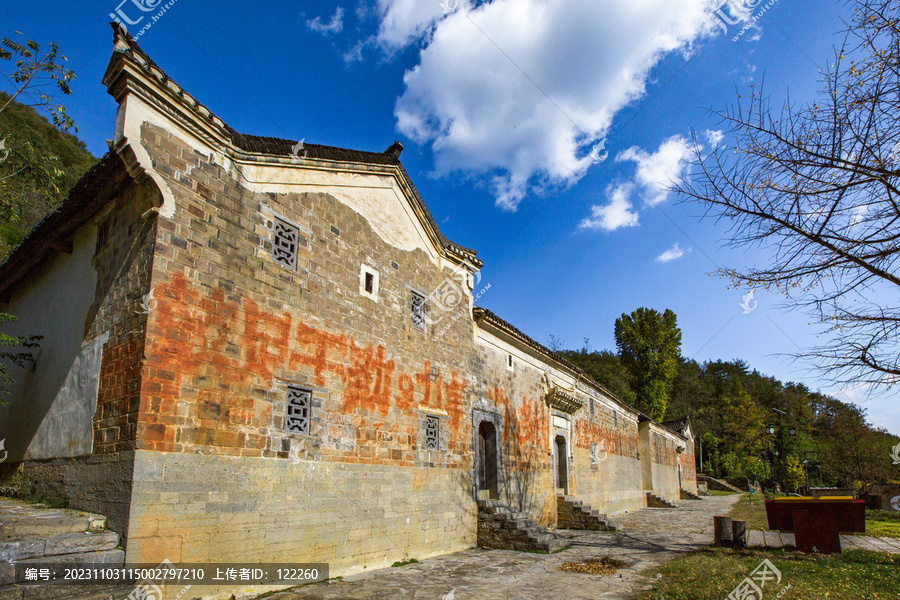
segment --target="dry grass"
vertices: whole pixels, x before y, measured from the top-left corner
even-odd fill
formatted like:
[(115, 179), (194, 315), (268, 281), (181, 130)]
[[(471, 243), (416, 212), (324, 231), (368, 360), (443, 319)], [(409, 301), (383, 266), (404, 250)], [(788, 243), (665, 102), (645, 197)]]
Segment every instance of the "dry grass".
[(590, 558), (582, 562), (567, 562), (562, 564), (559, 568), (559, 570), (568, 572), (597, 575), (608, 575), (614, 573), (617, 569), (629, 566), (629, 563), (605, 555), (604, 557)]

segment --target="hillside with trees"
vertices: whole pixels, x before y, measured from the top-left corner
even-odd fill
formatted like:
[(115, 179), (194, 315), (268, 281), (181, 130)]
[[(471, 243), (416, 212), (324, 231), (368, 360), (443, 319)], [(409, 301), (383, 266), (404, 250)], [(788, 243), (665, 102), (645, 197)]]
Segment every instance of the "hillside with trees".
[(9, 102), (9, 94), (0, 91), (0, 106), (7, 105), (0, 113), (0, 158), (6, 157), (0, 164), (0, 262), (6, 259), (9, 253), (45, 215), (61, 203), (68, 191), (97, 160), (87, 150), (85, 144), (72, 134), (61, 131), (33, 108), (15, 101)]
[[(890, 460), (891, 448), (900, 442), (900, 438), (868, 423), (864, 409), (811, 390), (802, 384), (785, 383), (750, 368), (741, 360), (699, 362), (679, 357), (663, 421), (689, 417), (697, 440), (696, 448), (698, 464), (701, 443), (703, 455), (703, 471), (711, 475), (736, 479), (747, 478), (761, 482), (768, 489), (783, 481), (782, 463), (787, 467), (788, 488), (798, 490), (805, 487), (808, 472), (810, 486), (864, 487), (868, 484), (900, 480), (900, 471)], [(605, 350), (595, 351), (586, 347), (579, 350), (563, 350), (558, 353), (582, 369), (589, 376), (623, 400), (645, 411), (636, 392), (636, 377), (626, 366), (619, 354)], [(782, 418), (786, 461), (781, 462), (777, 413), (774, 408), (785, 412)], [(766, 432), (769, 427), (775, 427), (774, 433)]]

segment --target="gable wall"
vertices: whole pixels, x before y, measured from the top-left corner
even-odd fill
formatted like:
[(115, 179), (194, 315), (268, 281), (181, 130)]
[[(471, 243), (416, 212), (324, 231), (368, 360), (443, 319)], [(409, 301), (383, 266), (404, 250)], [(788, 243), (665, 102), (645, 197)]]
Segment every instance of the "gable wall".
[[(411, 325), (408, 307), (410, 288), (429, 295), (452, 274), (421, 248), (401, 249), (384, 240), (366, 218), (339, 200), (341, 191), (321, 184), (316, 192), (270, 193), (255, 192), (233, 165), (224, 167), (220, 156), (202, 156), (161, 120), (141, 126), (142, 143), (176, 199), (173, 218), (160, 218), (153, 274), (154, 307), (149, 318), (137, 442), (133, 506), (127, 548), (128, 562), (240, 560), (254, 562), (330, 562), (333, 575), (379, 567), (407, 557), (423, 557), (474, 546), (475, 516), (471, 482), (471, 429), (468, 421), (473, 334), (469, 302), (447, 307), (423, 331)], [(300, 226), (304, 239), (296, 272), (280, 266), (271, 257), (271, 226), (274, 214)], [(292, 383), (314, 390), (310, 435), (285, 432), (286, 386)], [(360, 264), (379, 270), (378, 301), (360, 295)], [(440, 449), (423, 450), (424, 414), (440, 418)]]

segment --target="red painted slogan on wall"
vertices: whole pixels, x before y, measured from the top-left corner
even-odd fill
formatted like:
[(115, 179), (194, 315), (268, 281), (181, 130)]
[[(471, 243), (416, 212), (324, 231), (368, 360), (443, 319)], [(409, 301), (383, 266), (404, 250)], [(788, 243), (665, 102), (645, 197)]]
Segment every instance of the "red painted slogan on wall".
[[(339, 412), (346, 415), (365, 414), (386, 417), (393, 411), (408, 412), (417, 407), (438, 409), (448, 414), (451, 446), (458, 444), (462, 422), (465, 381), (457, 372), (435, 373), (427, 359), (421, 371), (413, 373), (398, 372), (384, 345), (361, 345), (346, 335), (327, 332), (295, 319), (290, 313), (275, 314), (265, 311), (252, 299), (227, 295), (224, 290), (212, 288), (208, 291), (192, 286), (183, 274), (174, 274), (169, 282), (157, 284), (153, 293), (156, 305), (150, 315), (138, 430), (139, 445), (165, 451), (178, 451), (191, 444), (221, 445), (260, 450), (266, 446), (263, 431), (270, 426), (272, 408), (265, 394), (275, 377), (295, 373), (309, 377), (316, 386), (342, 392)], [(228, 396), (218, 412), (202, 408)], [(221, 430), (240, 425), (240, 435), (224, 435)], [(406, 433), (416, 434), (409, 426)]]

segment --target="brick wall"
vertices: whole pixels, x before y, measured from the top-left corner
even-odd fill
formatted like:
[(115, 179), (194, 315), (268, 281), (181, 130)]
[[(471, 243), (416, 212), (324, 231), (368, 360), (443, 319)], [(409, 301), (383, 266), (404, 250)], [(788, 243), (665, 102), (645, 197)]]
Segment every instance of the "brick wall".
[[(145, 122), (142, 142), (177, 199), (174, 218), (158, 220), (152, 284), (155, 304), (149, 316), (142, 374), (136, 447), (155, 476), (136, 475), (127, 551), (129, 561), (151, 562), (164, 559), (316, 560), (333, 563), (335, 574), (473, 545), (476, 509), (471, 486), (470, 364), (473, 356), (473, 327), (467, 303), (447, 307), (422, 330), (411, 323), (409, 312), (410, 292), (430, 295), (452, 272), (420, 249), (402, 250), (384, 241), (363, 216), (327, 192), (261, 193), (248, 190), (230, 173), (163, 128)], [(272, 232), (276, 217), (296, 226), (300, 233), (297, 269), (285, 268), (272, 259)], [(308, 435), (286, 431), (287, 386), (300, 386), (312, 392)], [(361, 265), (379, 272), (378, 300), (360, 294)], [(438, 418), (438, 449), (426, 449), (422, 434), (426, 415)]]

